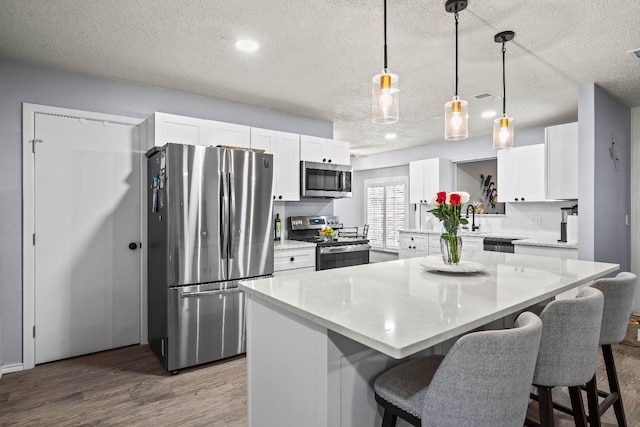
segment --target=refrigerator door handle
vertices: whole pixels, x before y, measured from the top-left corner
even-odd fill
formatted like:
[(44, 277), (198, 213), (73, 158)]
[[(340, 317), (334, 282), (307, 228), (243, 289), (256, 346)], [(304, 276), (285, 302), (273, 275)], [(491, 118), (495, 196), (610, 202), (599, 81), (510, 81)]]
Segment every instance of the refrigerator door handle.
[(235, 258), (234, 253), (234, 238), (236, 234), (236, 197), (235, 192), (233, 188), (234, 176), (234, 172), (228, 172), (228, 189), (230, 197), (229, 220), (228, 257), (232, 259)]
[(192, 292), (188, 292), (182, 291), (180, 294), (180, 298), (184, 298), (204, 296), (208, 295), (225, 294), (243, 292), (238, 288), (232, 288), (228, 289), (222, 289), (206, 291)]
[(220, 228), (221, 255), (222, 259), (227, 259), (228, 240), (229, 238), (227, 225), (229, 220), (228, 201), (228, 190), (229, 188), (227, 180), (227, 173), (221, 173), (220, 180)]

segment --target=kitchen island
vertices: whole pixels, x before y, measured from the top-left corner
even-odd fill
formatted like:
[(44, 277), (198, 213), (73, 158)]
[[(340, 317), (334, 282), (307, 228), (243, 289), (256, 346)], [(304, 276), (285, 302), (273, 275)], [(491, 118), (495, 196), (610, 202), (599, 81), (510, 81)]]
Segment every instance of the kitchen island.
[(425, 258), (416, 258), (244, 282), (240, 285), (247, 295), (247, 331), (248, 415), (250, 426), (374, 426), (380, 423), (381, 415), (373, 397), (372, 382), (379, 373), (411, 356), (424, 354), (445, 353), (459, 335), (482, 328), (509, 327), (519, 312), (566, 290), (585, 284), (620, 268), (617, 264), (601, 263), (492, 252), (475, 251), (465, 254), (464, 260), (482, 264), (485, 271), (464, 275), (426, 271), (421, 265)]

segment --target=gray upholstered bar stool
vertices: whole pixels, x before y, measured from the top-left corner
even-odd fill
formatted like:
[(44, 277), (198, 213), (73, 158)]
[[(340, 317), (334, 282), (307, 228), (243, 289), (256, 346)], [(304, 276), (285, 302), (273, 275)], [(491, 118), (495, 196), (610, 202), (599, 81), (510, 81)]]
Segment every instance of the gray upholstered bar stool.
[(529, 419), (524, 423), (528, 426), (554, 427), (553, 405), (551, 391), (554, 386), (565, 386), (569, 388), (574, 418), (577, 427), (586, 426), (586, 417), (581, 395), (580, 387), (592, 378), (595, 372), (604, 300), (602, 292), (593, 288), (585, 288), (580, 291), (575, 299), (557, 300), (549, 303), (540, 315), (543, 323), (542, 336), (533, 381), (538, 390), (538, 396), (532, 395), (539, 403), (540, 425)]
[[(637, 278), (635, 274), (627, 272), (621, 272), (614, 278), (599, 279), (590, 286), (601, 291), (604, 295), (604, 307), (599, 342), (601, 347), (609, 384), (610, 393), (598, 390), (595, 375), (587, 385), (587, 394), (589, 413), (589, 423), (592, 427), (600, 425), (600, 416), (613, 405), (619, 427), (627, 426), (611, 345), (622, 341), (626, 334), (629, 318), (632, 311)], [(598, 395), (605, 398), (602, 402), (598, 403)]]
[(446, 356), (432, 356), (413, 359), (382, 373), (374, 382), (376, 402), (384, 409), (383, 427), (391, 427), (395, 425), (398, 416), (416, 426), (462, 427), (490, 426), (494, 427), (509, 426), (523, 426), (542, 328), (541, 320), (532, 313), (524, 312), (516, 319), (515, 328), (511, 329), (470, 333), (459, 338)]

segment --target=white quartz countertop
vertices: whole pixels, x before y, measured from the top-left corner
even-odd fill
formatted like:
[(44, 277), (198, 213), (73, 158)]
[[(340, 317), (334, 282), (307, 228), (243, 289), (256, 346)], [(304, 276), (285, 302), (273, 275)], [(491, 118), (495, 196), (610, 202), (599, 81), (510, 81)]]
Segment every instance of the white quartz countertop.
[(278, 251), (279, 250), (285, 250), (305, 248), (315, 248), (317, 243), (292, 240), (282, 240), (278, 242), (274, 242), (274, 250)]
[(252, 298), (259, 298), (399, 360), (465, 332), (530, 306), (618, 269), (620, 265), (586, 261), (493, 252), (472, 251), (465, 254), (465, 262), (476, 262), (486, 267), (485, 272), (469, 274), (451, 274), (426, 271), (421, 265), (425, 258), (414, 258), (241, 282), (240, 287)]
[(537, 238), (526, 239), (514, 240), (512, 243), (515, 245), (533, 246), (558, 248), (565, 249), (578, 249), (578, 245), (573, 243), (561, 242), (553, 239)]

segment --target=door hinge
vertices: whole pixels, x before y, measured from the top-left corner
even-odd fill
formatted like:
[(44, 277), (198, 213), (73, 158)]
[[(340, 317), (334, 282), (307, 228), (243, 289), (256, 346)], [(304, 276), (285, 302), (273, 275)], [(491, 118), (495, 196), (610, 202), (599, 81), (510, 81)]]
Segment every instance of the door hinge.
[(36, 154), (35, 153), (35, 149), (36, 143), (41, 143), (44, 141), (40, 139), (33, 139), (29, 141), (28, 142), (32, 144), (32, 153)]
[(34, 324), (33, 329), (33, 338), (37, 337), (36, 336), (36, 328)]
[(35, 247), (36, 241), (36, 236), (34, 232), (32, 235), (32, 243)]

